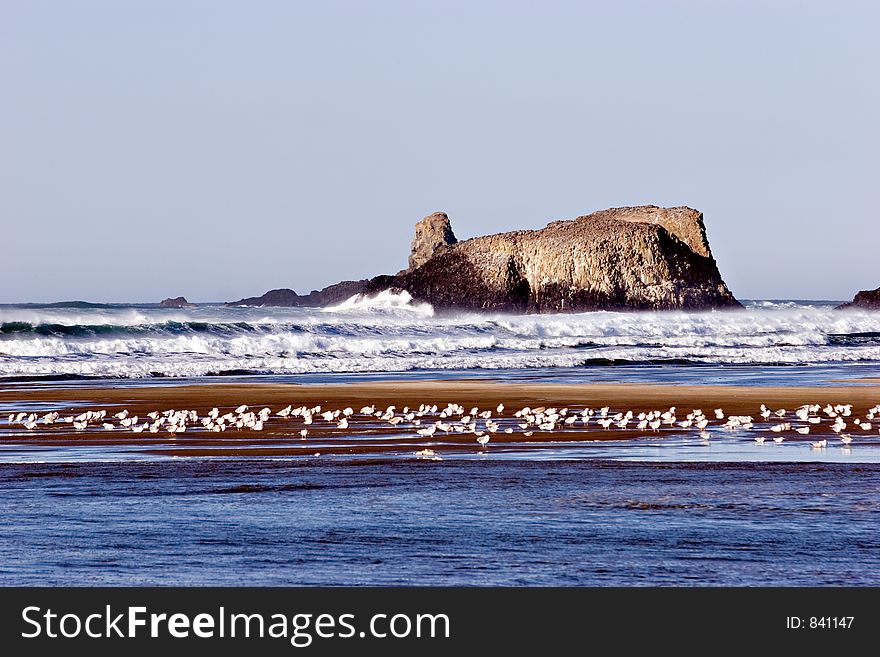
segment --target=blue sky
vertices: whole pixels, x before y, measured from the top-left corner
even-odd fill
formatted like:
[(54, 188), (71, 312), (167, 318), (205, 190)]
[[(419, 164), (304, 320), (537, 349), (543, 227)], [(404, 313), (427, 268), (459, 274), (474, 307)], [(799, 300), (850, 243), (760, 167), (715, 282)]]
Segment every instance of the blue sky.
[(24, 1), (0, 0), (0, 211), (4, 248), (0, 302), (59, 300), (150, 301), (181, 294), (196, 300), (229, 300), (284, 286), (303, 292), (341, 280), (394, 272), (405, 265), (414, 222), (435, 210), (448, 211), (459, 238), (518, 228), (532, 228), (606, 207), (641, 204), (688, 205), (704, 210), (713, 252), (732, 291), (741, 298), (850, 298), (856, 290), (878, 286), (875, 189), (880, 153), (877, 122), (880, 4), (865, 2), (432, 2)]

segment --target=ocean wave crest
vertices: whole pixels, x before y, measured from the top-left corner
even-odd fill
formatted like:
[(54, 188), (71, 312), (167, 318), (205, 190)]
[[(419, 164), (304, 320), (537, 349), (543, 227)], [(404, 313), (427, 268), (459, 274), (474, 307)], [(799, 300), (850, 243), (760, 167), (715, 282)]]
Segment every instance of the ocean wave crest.
[(384, 290), (374, 295), (356, 294), (340, 304), (326, 307), (321, 310), (328, 313), (341, 312), (355, 313), (374, 312), (396, 312), (403, 311), (429, 317), (434, 316), (434, 309), (429, 303), (415, 302), (410, 294), (406, 291)]
[(435, 316), (431, 307), (414, 303), (407, 293), (388, 293), (369, 298), (355, 297), (332, 308), (228, 308), (217, 306), (188, 309), (60, 309), (0, 308), (0, 376), (195, 376), (235, 370), (284, 374), (308, 373), (404, 371), (418, 369), (480, 369), (576, 367), (608, 363), (786, 364), (880, 362), (880, 313), (856, 310), (836, 311), (827, 306), (762, 307), (716, 312), (600, 312), (560, 315), (516, 315), (468, 313)]

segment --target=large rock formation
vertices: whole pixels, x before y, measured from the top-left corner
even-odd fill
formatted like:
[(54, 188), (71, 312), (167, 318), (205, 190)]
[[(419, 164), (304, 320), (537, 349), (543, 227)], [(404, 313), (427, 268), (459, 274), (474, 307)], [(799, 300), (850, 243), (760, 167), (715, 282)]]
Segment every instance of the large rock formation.
[(452, 230), (450, 222), (446, 213), (436, 212), (420, 220), (415, 227), (415, 233), (408, 262), (410, 271), (419, 267), (429, 260), (436, 249), (444, 245), (455, 244), (457, 240)]
[(665, 208), (645, 206), (608, 209), (568, 221), (553, 221), (545, 229), (508, 232), (457, 242), (446, 213), (434, 213), (418, 222), (407, 269), (392, 276), (379, 276), (371, 280), (346, 281), (303, 296), (287, 288), (227, 304), (257, 306), (329, 306), (361, 293), (372, 294), (388, 289), (407, 290), (416, 300), (431, 303), (437, 310), (452, 309), (539, 312), (581, 311), (603, 309), (696, 309), (736, 307), (740, 306), (723, 281), (711, 253), (701, 213), (688, 207)]
[(852, 302), (842, 304), (836, 309), (857, 308), (875, 310), (880, 310), (880, 288), (873, 290), (866, 290), (858, 292), (855, 296)]
[(670, 208), (644, 206), (610, 209), (568, 221), (554, 221), (542, 230), (515, 231), (451, 243), (438, 239), (439, 228), (452, 235), (445, 215), (431, 220), (429, 233), (423, 220), (419, 225), (425, 237), (416, 237), (411, 268), (395, 276), (380, 276), (369, 282), (368, 293), (390, 288), (407, 290), (415, 299), (433, 304), (436, 309), (494, 310), (538, 313), (606, 309), (698, 309), (739, 307), (738, 303), (724, 283), (708, 246), (702, 213), (688, 207)]
[(345, 281), (326, 287), (321, 290), (313, 290), (307, 295), (299, 295), (294, 290), (285, 288), (272, 290), (259, 297), (252, 297), (225, 304), (229, 306), (242, 306), (315, 307), (333, 305), (346, 300), (357, 294), (363, 293), (367, 288), (369, 280)]

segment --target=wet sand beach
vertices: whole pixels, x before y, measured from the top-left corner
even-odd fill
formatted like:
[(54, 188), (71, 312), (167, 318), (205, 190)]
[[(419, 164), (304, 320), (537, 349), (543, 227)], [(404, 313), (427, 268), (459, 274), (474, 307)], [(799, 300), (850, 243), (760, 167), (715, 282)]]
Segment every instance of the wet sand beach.
[[(880, 386), (789, 387), (689, 386), (614, 384), (563, 385), (557, 384), (511, 384), (461, 379), (457, 381), (391, 382), (321, 385), (271, 384), (220, 384), (113, 388), (28, 386), (0, 391), (0, 408), (5, 416), (13, 412), (77, 414), (87, 410), (106, 410), (109, 416), (123, 409), (142, 418), (153, 411), (194, 410), (201, 418), (216, 406), (223, 414), (245, 404), (253, 411), (268, 407), (272, 414), (259, 431), (231, 427), (221, 433), (207, 431), (197, 423), (188, 427), (186, 433), (134, 433), (117, 425), (106, 431), (99, 422), (80, 432), (67, 425), (37, 425), (31, 432), (3, 421), (0, 425), (0, 445), (34, 445), (75, 450), (79, 447), (97, 450), (121, 447), (157, 456), (248, 457), (413, 453), (428, 449), (437, 454), (482, 448), (527, 450), (597, 442), (698, 435), (698, 430), (665, 423), (660, 429), (637, 429), (636, 421), (624, 428), (560, 423), (548, 430), (522, 426), (514, 413), (523, 407), (570, 408), (573, 415), (587, 408), (609, 407), (608, 416), (620, 413), (664, 412), (674, 406), (679, 420), (698, 408), (711, 419), (707, 431), (714, 437), (725, 437), (724, 420), (714, 418), (714, 408), (723, 409), (724, 415), (753, 416), (754, 425), (749, 434), (775, 436), (767, 431), (781, 419), (775, 415), (763, 420), (759, 414), (760, 405), (787, 411), (782, 420), (794, 421), (794, 409), (805, 404), (853, 405), (848, 421), (866, 416), (871, 408), (880, 402)], [(486, 447), (478, 445), (473, 432), (440, 431), (426, 437), (416, 431), (437, 422), (438, 412), (425, 414), (423, 424), (404, 421), (395, 426), (377, 417), (360, 413), (362, 406), (373, 406), (380, 411), (394, 405), (396, 416), (425, 404), (442, 409), (451, 403), (494, 413), (491, 420), (500, 424)], [(321, 407), (323, 412), (352, 408), (346, 427), (339, 429), (337, 418), (326, 422), (318, 415), (306, 425), (301, 417), (281, 418), (274, 414), (286, 406)], [(783, 433), (787, 442), (808, 442), (822, 438), (840, 440), (829, 418), (823, 416), (822, 423), (811, 425), (809, 435), (801, 435), (790, 429)], [(880, 442), (877, 423), (868, 432), (855, 428), (856, 441), (867, 445)]]

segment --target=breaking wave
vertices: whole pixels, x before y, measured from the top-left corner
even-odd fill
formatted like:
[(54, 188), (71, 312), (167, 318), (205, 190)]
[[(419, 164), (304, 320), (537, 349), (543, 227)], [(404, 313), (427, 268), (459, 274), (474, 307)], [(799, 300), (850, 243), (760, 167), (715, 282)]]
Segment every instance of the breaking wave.
[(368, 298), (357, 296), (330, 308), (230, 308), (209, 305), (190, 309), (135, 308), (131, 307), (63, 308), (0, 307), (0, 377), (182, 377), (234, 372), (272, 373), (276, 374), (404, 371), (426, 369), (484, 370), (488, 369), (580, 367), (623, 364), (754, 364), (795, 365), (817, 363), (880, 362), (880, 313), (854, 310), (834, 311), (829, 306), (790, 302), (755, 302), (744, 310), (691, 313), (678, 312), (634, 313), (604, 312), (544, 316), (491, 314), (434, 315), (430, 305), (414, 303), (407, 293), (386, 293)]
[(324, 312), (376, 312), (401, 311), (410, 312), (429, 317), (434, 315), (434, 308), (429, 303), (414, 303), (411, 295), (406, 291), (384, 290), (374, 295), (358, 294), (339, 304), (323, 308)]

